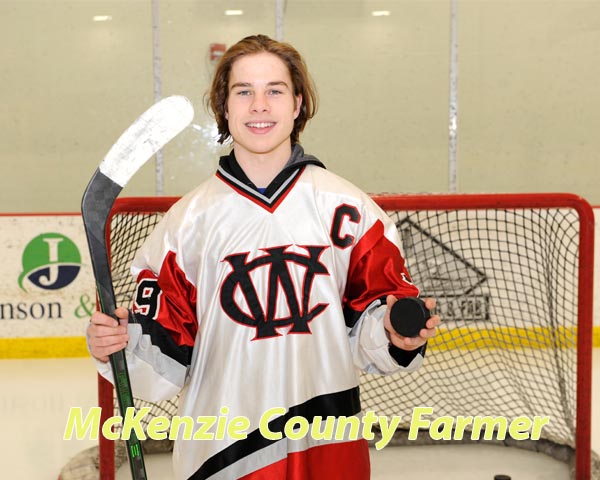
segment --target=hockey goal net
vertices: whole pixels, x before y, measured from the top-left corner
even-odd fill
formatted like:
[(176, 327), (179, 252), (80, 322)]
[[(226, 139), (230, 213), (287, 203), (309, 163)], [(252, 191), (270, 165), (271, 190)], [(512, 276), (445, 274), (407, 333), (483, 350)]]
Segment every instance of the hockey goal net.
[[(493, 440), (489, 441), (543, 452), (570, 464), (573, 478), (584, 480), (592, 478), (592, 464), (598, 465), (591, 450), (591, 382), (593, 239), (594, 218), (592, 209), (584, 200), (569, 194), (454, 195), (376, 196), (375, 200), (396, 222), (409, 270), (422, 295), (435, 297), (443, 323), (438, 334), (429, 344), (425, 363), (418, 372), (388, 377), (362, 375), (362, 408), (379, 416), (400, 416), (407, 421), (400, 425), (394, 444), (436, 443), (427, 431), (421, 431), (415, 440), (407, 440), (408, 422), (416, 406), (430, 406), (433, 411), (429, 419), (464, 416), (505, 417), (509, 422), (518, 417), (549, 416), (551, 421), (542, 428), (542, 439), (534, 441)], [(138, 198), (117, 200), (109, 229), (113, 277), (118, 305), (130, 305), (135, 284), (128, 269), (135, 251), (176, 198)], [(102, 438), (100, 445), (101, 478), (112, 478), (116, 466), (126, 460), (123, 447), (114, 443)], [(104, 417), (118, 414), (110, 384), (99, 378), (99, 395)], [(173, 416), (177, 411), (177, 398), (170, 402), (150, 406), (154, 415)], [(467, 428), (462, 440), (453, 437), (437, 443), (473, 442)], [(147, 452), (170, 450), (171, 444), (145, 445)], [(140, 401), (139, 408), (150, 404)]]

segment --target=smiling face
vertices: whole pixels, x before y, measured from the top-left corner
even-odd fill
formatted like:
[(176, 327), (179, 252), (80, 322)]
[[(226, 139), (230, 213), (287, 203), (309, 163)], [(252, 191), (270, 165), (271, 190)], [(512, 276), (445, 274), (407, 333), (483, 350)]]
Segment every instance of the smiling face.
[(294, 121), (298, 116), (303, 97), (294, 95), (292, 81), (288, 68), (280, 58), (270, 53), (259, 53), (243, 56), (234, 62), (229, 75), (228, 96), (226, 107), (226, 117), (232, 138), (236, 159), (243, 162), (258, 159), (265, 161), (286, 162), (291, 153), (291, 144), (290, 135), (294, 126)]

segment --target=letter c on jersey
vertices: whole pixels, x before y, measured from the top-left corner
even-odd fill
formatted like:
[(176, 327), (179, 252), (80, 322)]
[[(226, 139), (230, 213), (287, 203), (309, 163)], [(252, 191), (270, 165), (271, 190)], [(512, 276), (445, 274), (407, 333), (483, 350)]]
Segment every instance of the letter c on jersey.
[(360, 214), (356, 207), (344, 204), (337, 207), (335, 211), (330, 233), (333, 244), (339, 248), (344, 249), (350, 246), (354, 243), (355, 237), (349, 234), (342, 236), (341, 231), (345, 217), (347, 217), (349, 221), (356, 224), (360, 222), (361, 218)]

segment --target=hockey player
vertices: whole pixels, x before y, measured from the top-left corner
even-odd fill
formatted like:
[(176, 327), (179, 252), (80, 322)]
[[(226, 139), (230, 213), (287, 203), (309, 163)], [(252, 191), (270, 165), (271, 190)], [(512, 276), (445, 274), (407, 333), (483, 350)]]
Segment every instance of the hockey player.
[[(135, 396), (152, 401), (168, 399), (181, 392), (178, 416), (195, 419), (224, 417), (244, 419), (242, 433), (217, 436), (213, 428), (211, 440), (196, 440), (180, 433), (173, 450), (176, 479), (369, 479), (370, 471), (367, 441), (346, 430), (342, 439), (308, 434), (300, 438), (285, 430), (286, 420), (302, 418), (311, 424), (361, 415), (358, 369), (379, 375), (414, 370), (422, 364), (427, 340), (433, 336), (440, 320), (435, 314), (414, 339), (397, 335), (390, 324), (389, 310), (397, 298), (419, 295), (406, 270), (395, 225), (367, 195), (348, 182), (328, 171), (316, 157), (305, 154), (298, 142), (300, 133), (316, 110), (316, 95), (303, 60), (294, 47), (260, 35), (245, 38), (226, 51), (216, 70), (209, 97), (222, 142), (232, 140), (231, 154), (221, 158), (216, 174), (182, 198), (170, 210), (139, 251), (131, 268), (139, 283), (131, 310), (117, 308), (120, 325), (109, 316), (95, 312), (87, 331), (88, 345), (102, 375), (111, 379), (108, 355), (125, 347)], [(427, 298), (426, 307), (432, 310), (436, 301)]]

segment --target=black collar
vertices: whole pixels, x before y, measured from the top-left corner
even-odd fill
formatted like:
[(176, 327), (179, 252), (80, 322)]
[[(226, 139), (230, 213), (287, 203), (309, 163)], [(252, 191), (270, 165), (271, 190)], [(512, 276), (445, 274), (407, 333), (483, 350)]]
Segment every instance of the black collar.
[(292, 155), (280, 173), (272, 180), (262, 194), (245, 173), (237, 161), (233, 149), (229, 155), (220, 158), (219, 166), (215, 175), (241, 194), (271, 211), (274, 211), (276, 207), (283, 199), (287, 194), (298, 178), (306, 165), (311, 164), (324, 168), (326, 167), (315, 157), (310, 155), (305, 155), (301, 146), (297, 144), (292, 147)]

